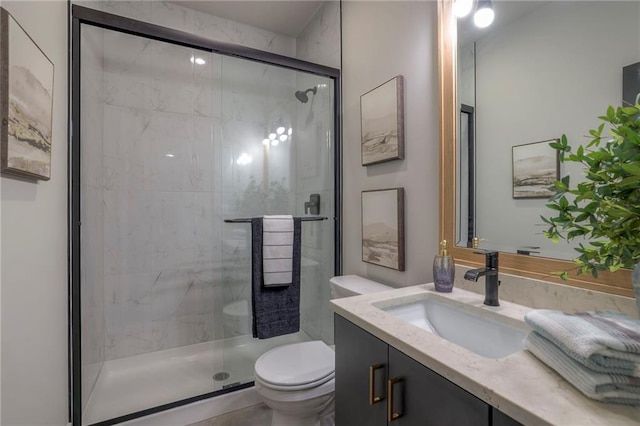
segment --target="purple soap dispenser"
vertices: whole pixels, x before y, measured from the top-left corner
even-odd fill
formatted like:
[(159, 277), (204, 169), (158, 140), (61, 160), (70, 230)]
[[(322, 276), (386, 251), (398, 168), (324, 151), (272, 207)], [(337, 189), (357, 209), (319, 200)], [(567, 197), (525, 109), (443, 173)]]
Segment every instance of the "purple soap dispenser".
[(435, 256), (433, 266), (433, 274), (435, 287), (435, 291), (448, 293), (452, 291), (454, 285), (455, 271), (455, 264), (452, 256), (448, 255), (447, 244), (447, 240), (442, 240), (440, 244), (440, 254)]

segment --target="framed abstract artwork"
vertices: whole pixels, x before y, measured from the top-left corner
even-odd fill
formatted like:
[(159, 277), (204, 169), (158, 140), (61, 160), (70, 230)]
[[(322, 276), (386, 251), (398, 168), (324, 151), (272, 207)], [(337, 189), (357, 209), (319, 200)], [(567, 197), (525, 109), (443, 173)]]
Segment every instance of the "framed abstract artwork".
[(399, 75), (362, 95), (360, 100), (361, 112), (361, 153), (363, 166), (404, 158), (404, 81), (403, 76)]
[(398, 270), (404, 271), (405, 262), (404, 249), (404, 188), (398, 188), (366, 191), (362, 191), (362, 261)]
[(0, 113), (1, 117), (0, 142), (0, 168), (3, 174), (25, 177), (33, 179), (50, 180), (51, 174), (52, 125), (54, 65), (12, 16), (4, 9), (0, 8)]
[(554, 195), (554, 182), (559, 179), (559, 159), (557, 151), (549, 146), (550, 143), (557, 141), (557, 139), (543, 141), (514, 146), (512, 148), (512, 164), (513, 198), (548, 198)]

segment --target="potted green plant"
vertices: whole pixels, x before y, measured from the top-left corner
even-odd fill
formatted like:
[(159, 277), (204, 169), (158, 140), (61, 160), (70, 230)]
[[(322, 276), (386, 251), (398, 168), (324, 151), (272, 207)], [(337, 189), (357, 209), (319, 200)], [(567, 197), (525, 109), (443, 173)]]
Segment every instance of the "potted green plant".
[[(584, 166), (585, 180), (576, 184), (570, 184), (569, 175), (554, 183), (556, 192), (547, 205), (556, 216), (541, 219), (550, 227), (543, 234), (556, 242), (562, 239), (584, 238), (585, 242), (580, 244), (575, 249), (580, 255), (574, 259), (578, 273), (590, 273), (596, 278), (599, 271), (607, 270), (613, 272), (621, 268), (633, 268), (632, 280), (639, 312), (640, 308), (640, 104), (632, 106), (614, 108), (609, 106), (605, 115), (598, 118), (603, 121), (598, 128), (589, 132), (591, 139), (587, 146), (580, 145), (573, 153), (564, 134), (560, 141), (549, 144), (559, 153), (561, 163), (579, 163)], [(566, 280), (569, 274), (565, 271), (560, 273), (561, 278)]]

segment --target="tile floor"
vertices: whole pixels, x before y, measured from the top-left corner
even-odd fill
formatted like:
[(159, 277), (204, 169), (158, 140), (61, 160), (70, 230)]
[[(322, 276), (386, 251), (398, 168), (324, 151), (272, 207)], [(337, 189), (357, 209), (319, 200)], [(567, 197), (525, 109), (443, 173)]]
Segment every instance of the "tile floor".
[[(279, 426), (272, 424), (272, 410), (264, 404), (259, 404), (253, 406), (195, 423), (187, 426)], [(335, 426), (335, 419), (333, 414), (324, 417), (320, 421), (319, 426)]]
[(271, 422), (272, 410), (263, 404), (259, 404), (239, 410), (189, 425), (190, 426), (271, 426)]

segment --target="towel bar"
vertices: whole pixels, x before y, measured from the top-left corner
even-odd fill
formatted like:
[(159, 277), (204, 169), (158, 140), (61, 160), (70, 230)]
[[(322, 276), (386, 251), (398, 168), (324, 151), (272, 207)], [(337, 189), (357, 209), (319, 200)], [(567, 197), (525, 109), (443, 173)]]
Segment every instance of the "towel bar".
[[(224, 222), (227, 223), (250, 223), (252, 219), (253, 218), (235, 218), (233, 219), (225, 219)], [(329, 219), (327, 217), (317, 216), (311, 216), (309, 217), (300, 217), (299, 219), (304, 222), (309, 221), (321, 221)]]

